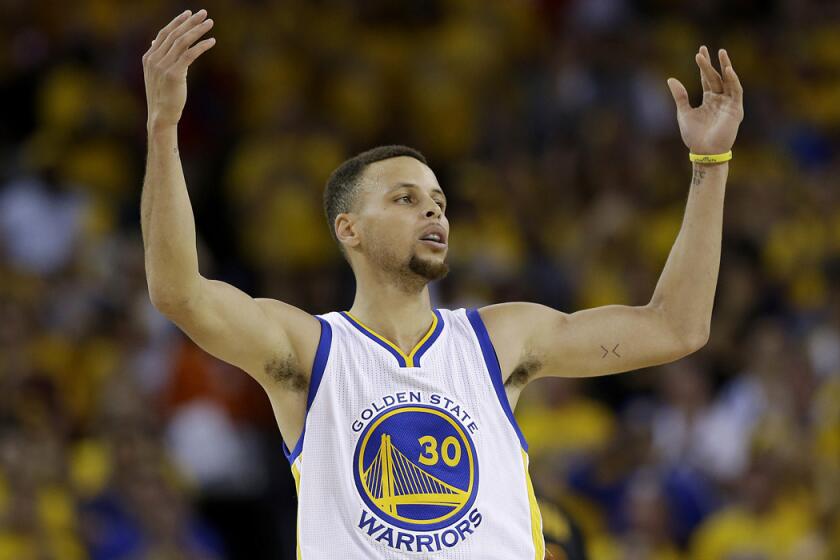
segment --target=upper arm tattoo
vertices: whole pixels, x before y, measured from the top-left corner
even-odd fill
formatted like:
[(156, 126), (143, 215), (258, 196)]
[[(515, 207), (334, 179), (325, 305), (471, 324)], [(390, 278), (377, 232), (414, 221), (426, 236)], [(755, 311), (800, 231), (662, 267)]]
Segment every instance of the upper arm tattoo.
[(601, 358), (605, 358), (609, 355), (613, 355), (617, 357), (622, 357), (618, 351), (620, 344), (616, 343), (611, 349), (600, 344), (600, 348), (603, 352)]

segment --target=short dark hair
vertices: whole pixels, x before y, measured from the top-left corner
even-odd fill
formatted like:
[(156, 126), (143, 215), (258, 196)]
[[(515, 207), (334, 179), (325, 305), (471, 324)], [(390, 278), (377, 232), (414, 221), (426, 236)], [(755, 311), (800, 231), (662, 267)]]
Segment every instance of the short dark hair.
[(338, 244), (343, 255), (347, 258), (344, 248), (338, 240), (335, 231), (335, 220), (338, 214), (352, 211), (356, 207), (361, 176), (368, 165), (375, 162), (399, 156), (408, 156), (428, 165), (425, 156), (417, 150), (403, 145), (382, 145), (362, 152), (340, 164), (331, 174), (327, 182), (323, 197), (324, 209), (331, 235)]

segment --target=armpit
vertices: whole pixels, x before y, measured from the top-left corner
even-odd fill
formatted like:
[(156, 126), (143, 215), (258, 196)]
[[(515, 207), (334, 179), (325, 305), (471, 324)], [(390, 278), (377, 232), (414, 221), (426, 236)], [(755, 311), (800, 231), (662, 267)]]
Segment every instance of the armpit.
[(308, 386), (308, 380), (297, 365), (293, 355), (290, 354), (284, 357), (276, 357), (267, 362), (264, 368), (265, 374), (272, 380), (278, 383), (283, 388), (295, 392), (302, 392), (307, 390)]
[(525, 386), (542, 367), (542, 362), (532, 355), (529, 355), (518, 364), (505, 382), (505, 387), (518, 388)]

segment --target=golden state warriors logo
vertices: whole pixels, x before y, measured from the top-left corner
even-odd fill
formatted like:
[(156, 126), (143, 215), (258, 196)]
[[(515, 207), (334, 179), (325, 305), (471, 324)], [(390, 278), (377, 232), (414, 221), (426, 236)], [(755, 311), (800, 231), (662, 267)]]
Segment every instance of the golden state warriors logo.
[(478, 467), (475, 448), (468, 432), (458, 419), (445, 410), (423, 404), (410, 404), (387, 409), (371, 420), (358, 440), (354, 457), (354, 476), (358, 492), (371, 511), (384, 521), (403, 529), (417, 531), (433, 531), (452, 525), (467, 513), (475, 499), (478, 486)]

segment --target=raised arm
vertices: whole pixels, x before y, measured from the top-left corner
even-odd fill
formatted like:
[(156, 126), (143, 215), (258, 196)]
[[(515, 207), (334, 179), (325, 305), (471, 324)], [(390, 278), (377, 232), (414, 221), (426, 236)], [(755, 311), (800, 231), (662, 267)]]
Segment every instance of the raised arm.
[[(650, 302), (643, 306), (610, 305), (567, 314), (542, 305), (524, 302), (515, 302), (489, 306), (481, 309), (480, 314), (494, 343), (509, 392), (535, 378), (545, 376), (579, 377), (611, 374), (674, 361), (702, 347), (707, 342), (720, 259), (723, 206), (728, 163), (695, 163), (683, 223)], [(702, 106), (690, 108), (687, 92), (680, 82), (672, 78), (668, 82), (677, 105), (677, 114), (682, 138), (692, 154), (721, 154), (731, 150), (743, 112), (741, 86), (725, 50), (719, 53), (723, 77), (713, 68), (706, 48), (702, 47), (696, 56), (704, 92)]]
[(148, 147), (146, 171), (141, 200), (141, 225), (144, 243), (147, 278), (152, 302), (161, 309), (170, 309), (184, 304), (195, 296), (200, 281), (196, 243), (195, 223), (178, 151), (177, 128), (186, 100), (186, 77), (188, 64), (213, 45), (213, 39), (206, 39), (190, 48), (191, 44), (213, 26), (212, 20), (206, 19), (206, 12), (202, 11), (191, 16), (185, 11), (161, 30), (143, 58), (148, 111)]
[(186, 11), (162, 29), (143, 58), (148, 108), (148, 156), (141, 203), (141, 220), (148, 287), (153, 305), (171, 320), (205, 351), (248, 372), (265, 388), (271, 398), (281, 431), (291, 447), (301, 431), (309, 376), (321, 330), (317, 318), (293, 306), (272, 299), (255, 299), (230, 284), (202, 277), (199, 272), (194, 219), (178, 152), (177, 125), (186, 101), (186, 79), (188, 66), (215, 43), (212, 38), (197, 42), (214, 24), (202, 10), (193, 15)]

